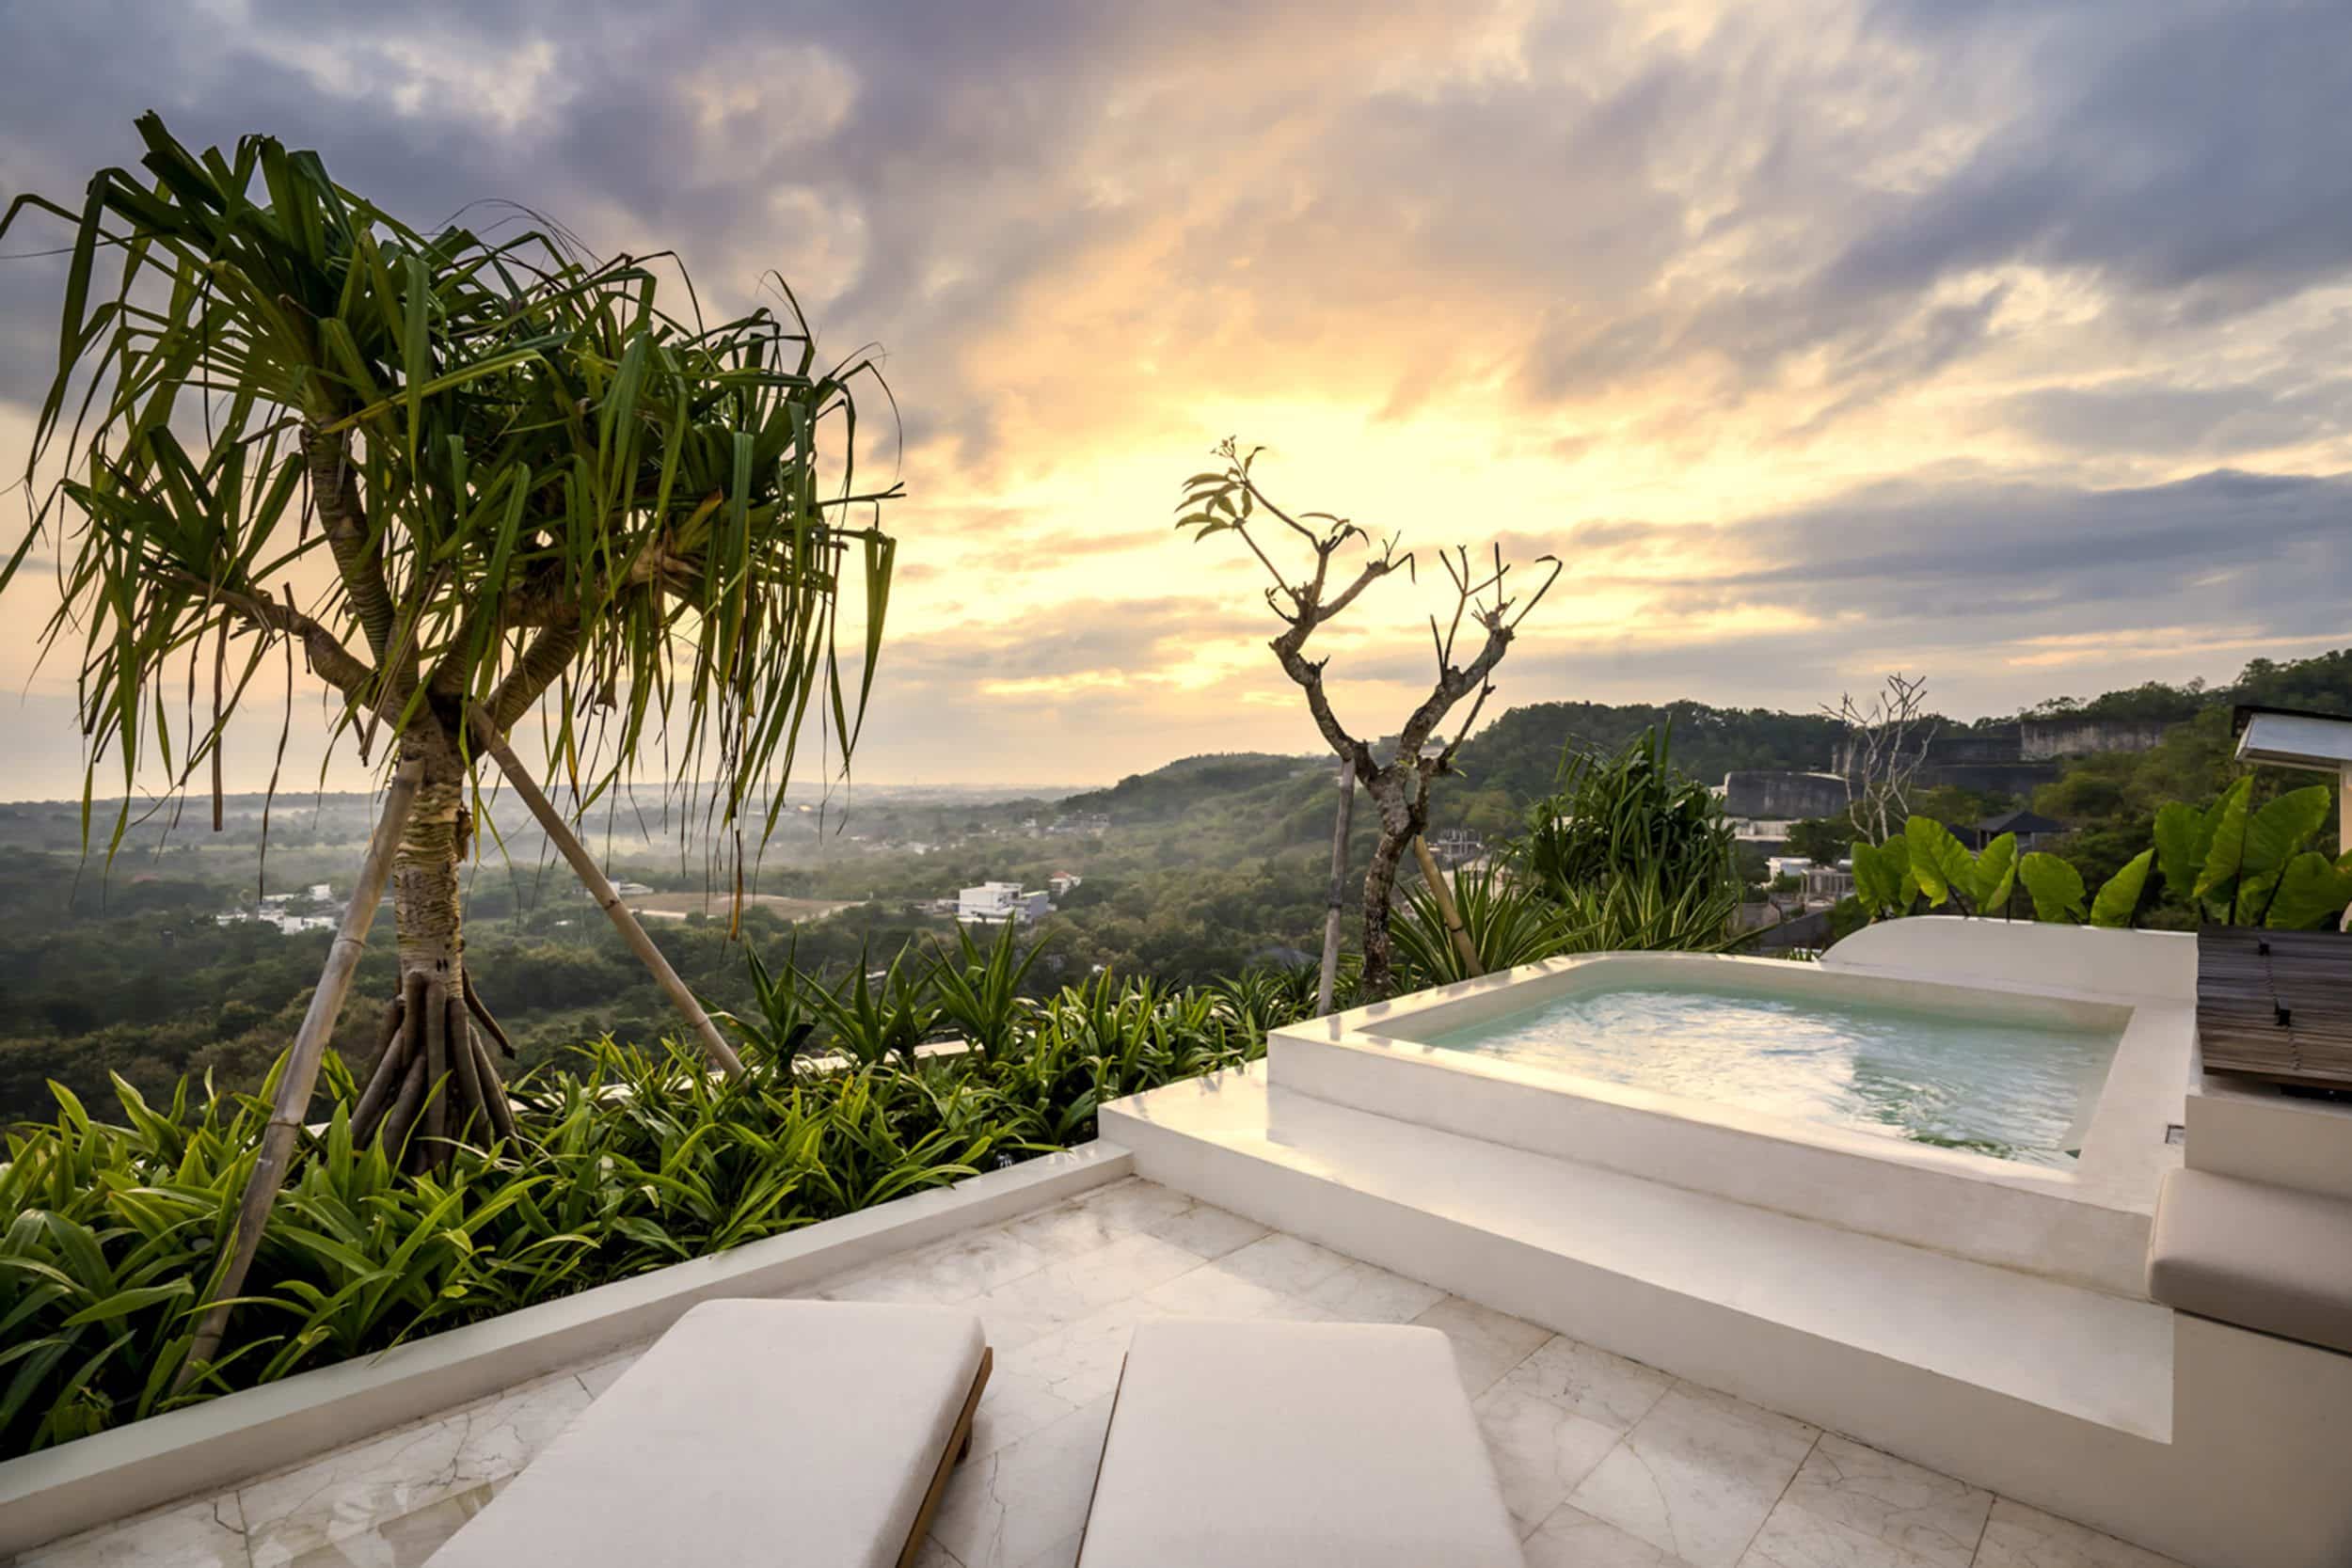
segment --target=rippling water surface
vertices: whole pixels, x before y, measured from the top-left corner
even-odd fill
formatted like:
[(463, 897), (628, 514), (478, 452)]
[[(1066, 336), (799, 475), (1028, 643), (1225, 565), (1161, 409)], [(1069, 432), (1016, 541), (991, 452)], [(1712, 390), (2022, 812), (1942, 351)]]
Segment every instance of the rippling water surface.
[(1433, 1037), (1435, 1045), (1766, 1113), (1871, 1131), (2014, 1160), (2066, 1167), (2080, 1146), (2077, 1125), (2095, 1100), (2121, 1037), (2115, 1031), (1904, 1010), (1686, 986), (1624, 988), (1581, 993), (1536, 1009)]

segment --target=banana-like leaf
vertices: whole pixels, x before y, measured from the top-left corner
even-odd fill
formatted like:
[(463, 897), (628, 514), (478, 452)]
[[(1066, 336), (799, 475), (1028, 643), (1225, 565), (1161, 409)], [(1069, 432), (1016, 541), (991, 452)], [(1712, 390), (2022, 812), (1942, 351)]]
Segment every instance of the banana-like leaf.
[(2154, 820), (2153, 840), (2166, 887), (2176, 896), (2187, 902), (2196, 898), (2196, 883), (2202, 871), (2219, 816), (2219, 802), (2202, 808), (2181, 801), (2169, 801), (2159, 808)]
[(1978, 911), (1988, 914), (2006, 910), (2015, 882), (2018, 840), (2013, 832), (2004, 832), (1988, 844), (1977, 856), (1974, 867), (1970, 895)]
[(2277, 928), (2305, 929), (2337, 925), (2352, 902), (2352, 867), (2329, 862), (2324, 853), (2306, 851), (2294, 857), (2283, 869), (2275, 895), (2269, 900), (2264, 923)]
[(2018, 877), (2026, 888), (2039, 922), (2074, 923), (2082, 919), (2087, 890), (2080, 875), (2068, 862), (2045, 852), (2036, 851), (2026, 853), (2018, 863)]
[(1907, 873), (1899, 876), (1885, 850), (1857, 840), (1851, 845), (1850, 856), (1858, 901), (1863, 904), (1872, 921), (1889, 912), (1899, 913), (1911, 901)]
[(1956, 888), (1964, 897), (1972, 894), (1976, 870), (1974, 858), (1941, 821), (1915, 815), (1906, 820), (1903, 837), (1909, 851), (1909, 868), (1913, 880), (1934, 907), (1946, 904)]
[(2102, 886), (2093, 901), (2090, 912), (2090, 925), (2107, 927), (2126, 927), (2132, 924), (2140, 902), (2154, 857), (2154, 849), (2142, 851)]
[(2283, 793), (2252, 813), (2248, 823), (2240, 874), (2247, 878), (2278, 870), (2305, 847), (2325, 823), (2334, 808), (2334, 791), (2327, 784), (2315, 784)]
[(2204, 860), (2193, 887), (2193, 896), (2202, 900), (2237, 876), (2249, 840), (2249, 800), (2253, 784), (2249, 775), (2234, 783), (2218, 801)]

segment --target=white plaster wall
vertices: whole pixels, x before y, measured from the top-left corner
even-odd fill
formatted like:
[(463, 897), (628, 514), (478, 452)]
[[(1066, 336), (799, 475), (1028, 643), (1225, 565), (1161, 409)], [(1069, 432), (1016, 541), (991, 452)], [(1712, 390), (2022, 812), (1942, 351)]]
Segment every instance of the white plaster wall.
[(1920, 916), (1876, 923), (1836, 942), (1819, 960), (1824, 968), (1861, 973), (1899, 973), (1940, 981), (2065, 990), (2137, 1002), (2161, 999), (2193, 1006), (2196, 996), (2197, 949), (2195, 933), (2131, 930), (1957, 916)]

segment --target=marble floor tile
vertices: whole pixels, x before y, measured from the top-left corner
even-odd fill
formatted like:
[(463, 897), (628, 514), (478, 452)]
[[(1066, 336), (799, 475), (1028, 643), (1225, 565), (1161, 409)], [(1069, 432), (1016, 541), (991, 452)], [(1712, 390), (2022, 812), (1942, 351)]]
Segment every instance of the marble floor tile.
[(1689, 1568), (1683, 1561), (1651, 1544), (1567, 1505), (1561, 1506), (1521, 1544), (1527, 1568)]
[(1549, 1399), (1564, 1402), (1581, 1415), (1621, 1431), (1629, 1429), (1653, 1409), (1677, 1382), (1672, 1376), (1642, 1364), (1564, 1337), (1553, 1337), (1506, 1372), (1504, 1381)]
[(1003, 1227), (1008, 1234), (1045, 1253), (1063, 1259), (1076, 1258), (1098, 1249), (1120, 1236), (1134, 1233), (1113, 1223), (1111, 1215), (1085, 1203), (1080, 1196), (1008, 1220)]
[(988, 1455), (1073, 1413), (1079, 1406), (1058, 1395), (1046, 1378), (1034, 1370), (1001, 1364), (993, 1368), (974, 1419), (971, 1452), (966, 1459)]
[(2172, 1560), (2003, 1497), (1994, 1500), (1976, 1560), (1977, 1568), (2182, 1568)]
[(825, 1299), (948, 1305), (960, 1303), (1022, 1276), (1038, 1272), (1055, 1260), (1053, 1256), (1009, 1233), (1003, 1226), (946, 1239), (821, 1283), (816, 1293)]
[(1677, 1383), (1571, 1493), (1568, 1500), (1579, 1509), (1657, 1545), (1698, 1568), (1733, 1568), (1807, 1455), (1820, 1432), (1808, 1424), (1726, 1397)]
[(1205, 1259), (1216, 1259), (1271, 1234), (1269, 1227), (1225, 1210), (1197, 1200), (1174, 1213), (1143, 1223), (1141, 1232), (1186, 1250)]
[(964, 1305), (980, 1316), (989, 1341), (1001, 1356), (1109, 1305), (1128, 1299), (1202, 1266), (1199, 1256), (1160, 1239), (1124, 1231), (1107, 1244), (1081, 1257), (1066, 1259), (969, 1299)]
[(287, 1568), (421, 1568), (466, 1522), (484, 1508), (504, 1482), (470, 1489), (383, 1523), (375, 1528), (307, 1550), (291, 1559)]
[(927, 1539), (914, 1560), (913, 1568), (963, 1568), (959, 1560), (933, 1536)]
[(1116, 1228), (1146, 1234), (1151, 1225), (1171, 1218), (1198, 1201), (1188, 1195), (1138, 1178), (1130, 1178), (1085, 1192), (1074, 1201)]
[(1081, 1528), (1091, 1494), (1112, 1406), (1107, 1396), (984, 1458), (968, 1461), (956, 1468), (933, 1521), (932, 1533), (964, 1568), (1025, 1568), (1054, 1552)]
[(1053, 1396), (1077, 1410), (1115, 1391), (1135, 1326), (1143, 1311), (1134, 1301), (1108, 1306), (999, 1359), (1001, 1369), (1034, 1377)]
[(1474, 1400), (1553, 1337), (1549, 1329), (1457, 1297), (1448, 1296), (1414, 1318), (1416, 1323), (1439, 1328), (1448, 1334), (1466, 1395)]
[(1938, 1568), (1935, 1562), (1877, 1537), (1783, 1501), (1774, 1507), (1739, 1560), (1739, 1568)]
[(1938, 1568), (1971, 1568), (1993, 1500), (1992, 1494), (1831, 1433), (1824, 1433), (1791, 1482), (1783, 1503), (1888, 1544)]
[(1354, 1262), (1302, 1293), (1302, 1298), (1344, 1322), (1406, 1323), (1445, 1298), (1445, 1291), (1367, 1263)]
[(1209, 1263), (1142, 1293), (1137, 1304), (1144, 1315), (1252, 1320), (1330, 1321), (1334, 1314), (1297, 1297), (1255, 1284), (1225, 1271), (1219, 1263)]
[(239, 1492), (254, 1568), (279, 1568), (325, 1546), (367, 1534), (377, 1527), (517, 1473), (539, 1449), (591, 1402), (583, 1384), (570, 1373), (560, 1371), (429, 1422), (405, 1428), (244, 1486)]
[(1281, 1232), (1247, 1244), (1216, 1261), (1222, 1270), (1267, 1289), (1300, 1296), (1349, 1266), (1352, 1260), (1345, 1256)]
[(18, 1556), (15, 1568), (246, 1568), (249, 1560), (244, 1520), (236, 1494), (229, 1493), (209, 1499), (182, 1503), (82, 1533)]
[(1621, 1434), (1560, 1404), (1506, 1385), (1492, 1388), (1474, 1402), (1473, 1407), (1507, 1505), (1523, 1537), (1544, 1522), (1617, 1444)]
[(598, 1397), (639, 1359), (651, 1345), (648, 1340), (636, 1343), (624, 1350), (598, 1360), (576, 1367), (572, 1370), (592, 1399)]

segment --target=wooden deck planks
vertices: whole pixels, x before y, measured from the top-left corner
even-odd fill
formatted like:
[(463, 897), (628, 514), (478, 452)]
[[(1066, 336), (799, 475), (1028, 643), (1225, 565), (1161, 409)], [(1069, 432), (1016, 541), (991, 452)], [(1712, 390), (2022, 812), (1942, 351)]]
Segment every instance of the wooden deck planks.
[(2352, 935), (2335, 932), (2297, 932), (2233, 927), (2201, 931), (2199, 936), (2198, 1026), (2204, 1068), (2209, 1071), (2245, 1075), (2282, 1084), (2352, 1088)]

